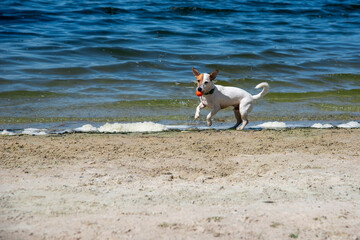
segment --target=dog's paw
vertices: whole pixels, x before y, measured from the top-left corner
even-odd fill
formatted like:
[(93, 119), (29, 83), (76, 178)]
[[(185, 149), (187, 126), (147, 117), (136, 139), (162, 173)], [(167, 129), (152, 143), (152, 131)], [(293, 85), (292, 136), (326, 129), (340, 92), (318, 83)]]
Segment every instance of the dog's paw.
[(194, 118), (195, 120), (199, 119), (200, 114), (199, 116), (199, 114), (195, 114)]
[(207, 120), (207, 125), (210, 127), (212, 125), (212, 121), (211, 120)]

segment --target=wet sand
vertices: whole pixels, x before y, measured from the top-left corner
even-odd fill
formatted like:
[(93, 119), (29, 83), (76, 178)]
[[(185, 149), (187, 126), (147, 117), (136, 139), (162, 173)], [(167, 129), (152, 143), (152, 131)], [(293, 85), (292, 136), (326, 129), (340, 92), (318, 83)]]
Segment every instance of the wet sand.
[(360, 129), (297, 129), (280, 131), (271, 130), (255, 131), (210, 131), (170, 132), (151, 134), (72, 134), (52, 136), (0, 136), (0, 239), (360, 239)]

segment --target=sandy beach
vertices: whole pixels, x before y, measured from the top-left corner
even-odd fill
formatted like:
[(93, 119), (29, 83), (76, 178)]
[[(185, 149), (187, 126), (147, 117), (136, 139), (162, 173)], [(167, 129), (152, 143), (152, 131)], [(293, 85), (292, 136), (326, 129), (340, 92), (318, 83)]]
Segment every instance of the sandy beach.
[(0, 180), (0, 239), (353, 239), (360, 240), (360, 129), (297, 129), (293, 130), (204, 131), (172, 132), (145, 134), (77, 134), (38, 136), (0, 136)]

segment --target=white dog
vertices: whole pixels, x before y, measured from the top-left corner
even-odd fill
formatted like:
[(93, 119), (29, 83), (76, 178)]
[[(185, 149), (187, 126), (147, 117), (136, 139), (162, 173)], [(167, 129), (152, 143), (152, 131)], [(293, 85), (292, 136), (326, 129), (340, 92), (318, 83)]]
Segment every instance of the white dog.
[(210, 113), (207, 116), (207, 122), (208, 126), (212, 126), (212, 122), (211, 118), (220, 110), (232, 106), (234, 107), (234, 112), (237, 122), (233, 128), (237, 128), (241, 124), (239, 130), (243, 130), (248, 123), (248, 115), (252, 110), (254, 104), (254, 100), (256, 100), (264, 96), (268, 92), (269, 88), (268, 83), (264, 82), (259, 84), (254, 88), (264, 88), (260, 93), (256, 95), (252, 95), (242, 89), (234, 87), (226, 87), (219, 85), (215, 85), (213, 81), (214, 81), (219, 71), (216, 70), (210, 74), (203, 73), (199, 73), (198, 69), (192, 68), (193, 73), (197, 80), (197, 91), (203, 94), (200, 98), (201, 102), (197, 107), (195, 115), (195, 119), (198, 119), (202, 108), (208, 107), (212, 109)]

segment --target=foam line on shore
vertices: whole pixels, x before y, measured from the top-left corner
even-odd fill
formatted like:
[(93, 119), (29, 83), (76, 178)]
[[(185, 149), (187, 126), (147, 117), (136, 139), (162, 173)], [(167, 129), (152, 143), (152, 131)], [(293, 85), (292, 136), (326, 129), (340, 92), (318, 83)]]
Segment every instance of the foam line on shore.
[(31, 128), (28, 128), (24, 129), (21, 133), (21, 134), (30, 135), (47, 135), (48, 133), (47, 134), (47, 129), (43, 129)]
[(320, 123), (316, 123), (312, 125), (311, 128), (318, 128), (323, 129), (331, 128), (335, 127), (331, 124), (324, 124)]
[(290, 127), (284, 122), (280, 122), (276, 121), (274, 122), (265, 122), (261, 124), (255, 126), (255, 128), (268, 129), (278, 129)]
[(360, 123), (358, 122), (353, 121), (346, 123), (337, 125), (337, 127), (342, 128), (360, 128)]
[(99, 127), (95, 127), (90, 124), (86, 124), (78, 128), (73, 129), (77, 132), (92, 132), (113, 133), (117, 133), (138, 132), (159, 132), (168, 130), (167, 126), (166, 126), (162, 124), (151, 122), (136, 122), (134, 123), (107, 123)]
[[(0, 135), (37, 135), (60, 134), (77, 132), (82, 133), (126, 133), (139, 132), (160, 132), (172, 130), (177, 130), (181, 131), (188, 130), (207, 130), (211, 129), (220, 130), (225, 130), (230, 128), (230, 125), (226, 124), (220, 124), (210, 127), (201, 124), (191, 125), (162, 124), (151, 122), (137, 122), (133, 123), (106, 123), (97, 127), (90, 124), (85, 124), (77, 128), (61, 129), (27, 128), (18, 130), (6, 129), (0, 130)], [(265, 122), (258, 124), (249, 124), (245, 129), (281, 129), (304, 128), (329, 129), (330, 128), (346, 128), (350, 129), (355, 128), (360, 128), (360, 123), (356, 121), (352, 121), (345, 123), (332, 124), (328, 123), (294, 122), (282, 122), (274, 121), (272, 122)]]

